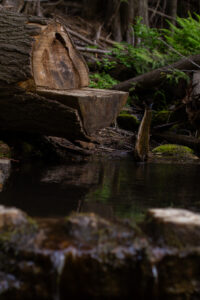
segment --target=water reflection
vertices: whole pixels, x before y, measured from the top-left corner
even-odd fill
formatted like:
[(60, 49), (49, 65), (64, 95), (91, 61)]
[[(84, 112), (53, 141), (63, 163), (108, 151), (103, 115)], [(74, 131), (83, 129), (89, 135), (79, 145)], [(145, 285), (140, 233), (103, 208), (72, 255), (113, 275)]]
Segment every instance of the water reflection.
[(200, 199), (199, 201), (200, 188), (198, 178), (200, 167), (199, 165), (153, 164), (140, 164), (136, 165), (132, 160), (125, 160), (100, 161), (81, 164), (74, 163), (69, 165), (49, 167), (42, 165), (26, 165), (19, 169), (14, 171), (7, 185), (7, 187), (0, 195), (0, 204), (16, 206), (24, 210), (32, 216), (55, 217), (68, 215), (71, 211), (85, 211), (95, 212), (107, 217), (132, 217), (138, 220), (142, 218), (145, 211), (150, 207), (183, 207), (198, 210), (200, 209)]

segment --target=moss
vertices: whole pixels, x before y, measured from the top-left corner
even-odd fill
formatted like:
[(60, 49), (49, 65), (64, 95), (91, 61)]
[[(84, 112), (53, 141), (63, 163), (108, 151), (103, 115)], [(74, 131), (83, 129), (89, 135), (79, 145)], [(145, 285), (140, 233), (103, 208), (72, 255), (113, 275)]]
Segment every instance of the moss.
[(164, 144), (166, 145), (162, 145), (153, 149), (152, 152), (153, 153), (157, 155), (165, 156), (170, 157), (186, 158), (190, 158), (193, 159), (197, 157), (194, 154), (193, 150), (188, 147), (180, 145), (170, 144)]
[(117, 122), (120, 128), (127, 130), (128, 130), (132, 131), (137, 130), (137, 129), (139, 125), (139, 121), (136, 116), (126, 113), (124, 113), (124, 112), (120, 114), (117, 118)]
[(172, 113), (171, 111), (163, 110), (158, 112), (157, 112), (153, 114), (152, 119), (152, 126), (156, 126), (168, 123), (172, 121)]
[(11, 151), (10, 147), (6, 144), (4, 142), (0, 141), (0, 158), (10, 158), (11, 156)]

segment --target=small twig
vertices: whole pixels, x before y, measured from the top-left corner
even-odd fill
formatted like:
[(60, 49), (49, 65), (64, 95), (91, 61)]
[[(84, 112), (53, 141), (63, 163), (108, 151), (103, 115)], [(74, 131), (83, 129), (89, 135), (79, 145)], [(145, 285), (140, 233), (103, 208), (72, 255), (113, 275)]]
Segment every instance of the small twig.
[(66, 26), (67, 31), (74, 36), (82, 40), (88, 44), (90, 45), (97, 46), (101, 49), (103, 49), (102, 47), (98, 45), (94, 42), (85, 37), (78, 33), (74, 31), (67, 27)]
[(100, 41), (106, 42), (106, 43), (111, 45), (114, 46), (116, 45), (116, 42), (106, 38), (102, 37), (98, 38), (100, 39)]
[(176, 22), (176, 18), (173, 17), (161, 12), (156, 10), (152, 8), (148, 8), (148, 10), (157, 14), (163, 17), (165, 17), (174, 21), (175, 20)]
[(154, 17), (155, 16), (157, 11), (158, 11), (158, 8), (160, 4), (160, 0), (158, 0), (155, 8), (151, 16), (150, 21), (152, 21)]
[(56, 6), (63, 3), (65, 1), (61, 0), (56, 1), (58, 2), (50, 3), (52, 2), (48, 3), (45, 3), (44, 6)]
[(99, 25), (97, 30), (96, 31), (94, 39), (94, 42), (97, 46), (97, 44), (100, 39), (101, 31), (104, 24), (103, 23)]
[(75, 48), (80, 51), (93, 53), (106, 54), (110, 53), (112, 51), (108, 50), (94, 49), (90, 48), (78, 47)]
[(200, 69), (200, 65), (199, 65), (192, 60), (188, 57), (185, 56), (178, 51), (166, 42), (160, 38), (157, 38), (163, 43), (175, 53), (179, 55), (181, 57), (187, 60), (192, 63), (192, 64)]

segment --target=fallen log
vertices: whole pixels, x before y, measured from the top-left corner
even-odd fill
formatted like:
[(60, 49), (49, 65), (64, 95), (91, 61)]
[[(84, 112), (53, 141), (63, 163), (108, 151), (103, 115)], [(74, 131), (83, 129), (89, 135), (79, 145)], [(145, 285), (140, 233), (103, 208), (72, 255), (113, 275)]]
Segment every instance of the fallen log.
[(46, 97), (49, 99), (55, 99), (65, 105), (67, 104), (70, 107), (77, 110), (82, 121), (83, 127), (86, 133), (90, 135), (96, 131), (101, 128), (108, 127), (116, 118), (121, 108), (126, 102), (128, 94), (123, 92), (118, 92), (110, 90), (94, 89), (88, 88), (69, 90), (64, 91), (62, 90), (57, 91), (41, 88), (37, 90), (38, 94)]
[(49, 99), (45, 97), (40, 96), (33, 93), (26, 94), (26, 93), (13, 96), (11, 91), (10, 98), (8, 92), (5, 99), (1, 94), (0, 101), (0, 125), (1, 131), (22, 132), (34, 134), (35, 133), (52, 136), (64, 137), (70, 140), (74, 140), (78, 139), (85, 140), (89, 140), (89, 138), (84, 130), (82, 122), (77, 110), (69, 107), (57, 101)]
[(198, 55), (190, 56), (192, 57), (182, 59), (172, 64), (152, 71), (135, 77), (120, 83), (112, 87), (113, 90), (129, 91), (131, 88), (135, 88), (138, 91), (142, 89), (143, 90), (151, 88), (157, 85), (163, 81), (164, 79), (163, 74), (168, 73), (175, 69), (184, 70), (188, 70), (188, 71), (192, 69), (197, 70), (195, 69), (200, 69), (200, 54), (196, 54)]
[(0, 13), (0, 129), (5, 130), (36, 133), (48, 135), (64, 137), (72, 140), (89, 140), (88, 134), (92, 134), (97, 130), (110, 125), (116, 117), (128, 97), (128, 93), (107, 90), (83, 89), (89, 86), (89, 77), (87, 65), (81, 55), (76, 49), (66, 30), (65, 26), (57, 20), (50, 20), (38, 17), (30, 17), (12, 12), (1, 10)]

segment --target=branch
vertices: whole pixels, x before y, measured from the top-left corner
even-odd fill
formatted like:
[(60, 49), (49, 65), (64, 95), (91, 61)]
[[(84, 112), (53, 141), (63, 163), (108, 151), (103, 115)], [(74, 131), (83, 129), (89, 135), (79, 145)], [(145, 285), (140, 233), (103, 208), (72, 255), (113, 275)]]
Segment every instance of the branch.
[(82, 40), (88, 44), (90, 45), (97, 46), (101, 49), (103, 49), (102, 47), (98, 45), (94, 42), (85, 37), (79, 33), (76, 32), (67, 27), (66, 26), (67, 32), (68, 32), (74, 36)]
[(144, 74), (135, 77), (120, 83), (119, 84), (112, 87), (112, 89), (126, 91), (134, 87), (138, 90), (151, 88), (156, 85), (162, 82), (163, 78), (162, 73), (170, 72), (172, 69), (187, 70), (195, 69), (199, 69), (200, 59), (200, 54), (196, 55), (182, 59), (170, 65), (160, 68), (154, 70)]
[(110, 53), (112, 51), (107, 50), (95, 49), (91, 48), (77, 47), (75, 48), (80, 51), (93, 53), (106, 54)]
[(170, 19), (174, 21), (176, 21), (176, 18), (175, 18), (164, 13), (156, 10), (152, 8), (148, 8), (148, 10), (163, 17)]

